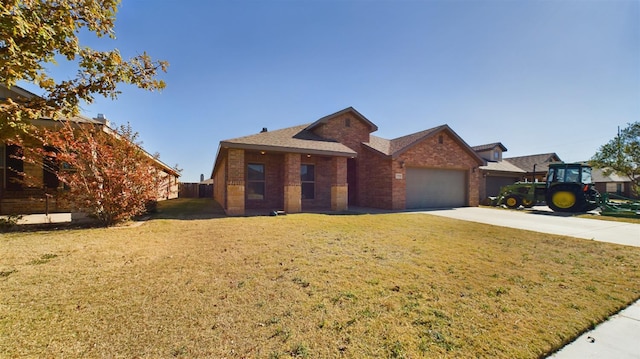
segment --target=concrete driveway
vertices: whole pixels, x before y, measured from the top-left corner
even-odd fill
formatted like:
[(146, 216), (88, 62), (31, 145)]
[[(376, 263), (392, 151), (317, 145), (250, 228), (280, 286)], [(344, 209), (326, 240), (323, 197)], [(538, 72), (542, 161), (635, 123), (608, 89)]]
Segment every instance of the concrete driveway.
[(632, 246), (640, 247), (640, 224), (620, 222), (574, 217), (569, 214), (556, 213), (551, 211), (546, 207), (539, 206), (528, 210), (507, 210), (496, 208), (474, 207), (467, 207), (451, 209), (423, 211), (419, 213), (424, 213), (463, 220), (482, 223), (505, 227), (522, 229), (545, 233), (562, 235)]
[[(574, 218), (569, 215), (550, 212), (547, 207), (534, 207), (534, 209), (521, 211), (474, 207), (419, 212), (433, 215), (512, 228), (522, 229), (546, 233), (563, 235), (630, 246), (640, 247), (640, 224), (635, 224), (583, 218)], [(583, 334), (574, 341), (549, 357), (553, 359), (640, 359), (640, 300), (612, 317), (592, 330)]]

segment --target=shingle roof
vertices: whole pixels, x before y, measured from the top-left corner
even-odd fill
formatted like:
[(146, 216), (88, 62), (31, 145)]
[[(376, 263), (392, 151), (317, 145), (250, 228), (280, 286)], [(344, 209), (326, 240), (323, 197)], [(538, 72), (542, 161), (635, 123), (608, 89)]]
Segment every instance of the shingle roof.
[(238, 148), (269, 151), (290, 152), (339, 156), (355, 157), (357, 153), (348, 147), (336, 141), (323, 138), (306, 129), (310, 124), (306, 124), (273, 131), (263, 132), (257, 134), (226, 140), (220, 142), (220, 147)]
[(532, 172), (535, 164), (536, 172), (546, 172), (548, 169), (548, 163), (561, 161), (559, 157), (556, 153), (547, 153), (543, 154), (538, 154), (534, 155), (504, 158), (503, 161), (506, 161), (528, 172)]
[(378, 137), (379, 136), (370, 135), (369, 138), (369, 142), (364, 144), (371, 148), (385, 155), (390, 155), (391, 153), (391, 141), (389, 140)]
[(370, 141), (364, 144), (385, 155), (394, 157), (400, 153), (404, 152), (407, 149), (430, 135), (448, 127), (447, 124), (430, 129), (389, 140), (381, 138), (376, 136), (370, 135)]
[(391, 140), (391, 145), (390, 147), (391, 155), (394, 156), (399, 153), (402, 152), (427, 137), (441, 130), (449, 127), (446, 125), (442, 125), (437, 127), (404, 136)]
[(499, 142), (497, 142), (493, 143), (475, 146), (470, 147), (475, 151), (484, 151), (492, 149), (496, 147), (500, 147), (502, 151), (507, 151), (507, 149), (503, 144)]
[(513, 173), (526, 173), (528, 172), (506, 161), (492, 162), (494, 161), (488, 161), (486, 165), (479, 168), (486, 171), (508, 172)]
[(442, 125), (437, 127), (389, 140), (384, 139), (376, 136), (370, 135), (370, 139), (368, 143), (364, 143), (364, 145), (384, 155), (395, 158), (416, 144), (417, 144), (426, 138), (442, 131), (448, 131), (451, 136), (459, 142), (461, 146), (467, 150), (479, 163), (483, 163), (483, 160), (447, 125)]
[(598, 168), (593, 168), (592, 171), (592, 178), (594, 182), (629, 182), (630, 180), (628, 177), (620, 175), (614, 172), (611, 173), (605, 176), (603, 170)]

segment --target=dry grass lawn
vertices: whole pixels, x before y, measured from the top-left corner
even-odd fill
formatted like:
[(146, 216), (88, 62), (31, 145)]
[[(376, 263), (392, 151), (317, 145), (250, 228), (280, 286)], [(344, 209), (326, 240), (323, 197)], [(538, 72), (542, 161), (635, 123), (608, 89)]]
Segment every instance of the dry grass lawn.
[[(418, 214), (342, 215), (302, 214), (275, 217), (217, 218), (219, 212), (208, 199), (192, 202), (167, 202), (157, 217), (137, 227), (104, 229), (82, 229), (2, 234), (0, 238), (0, 357), (92, 357), (339, 358), (493, 357), (498, 358), (538, 358), (546, 355), (640, 297), (640, 249), (597, 242), (483, 225)], [(181, 212), (185, 209), (204, 213), (192, 218)]]

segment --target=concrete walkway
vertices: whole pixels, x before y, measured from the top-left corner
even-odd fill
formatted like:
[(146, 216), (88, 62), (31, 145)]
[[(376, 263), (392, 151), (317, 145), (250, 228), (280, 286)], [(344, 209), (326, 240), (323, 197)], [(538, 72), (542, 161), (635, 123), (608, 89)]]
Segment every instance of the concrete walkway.
[[(546, 207), (520, 211), (495, 209), (491, 208), (468, 207), (452, 209), (420, 212), (439, 216), (500, 226), (575, 237), (624, 245), (640, 247), (640, 224), (608, 221), (594, 219), (576, 218), (566, 215), (549, 212)], [(640, 359), (640, 301), (636, 301), (634, 304), (610, 318), (605, 322), (599, 325), (595, 329), (585, 333), (559, 351), (548, 358), (557, 359)]]

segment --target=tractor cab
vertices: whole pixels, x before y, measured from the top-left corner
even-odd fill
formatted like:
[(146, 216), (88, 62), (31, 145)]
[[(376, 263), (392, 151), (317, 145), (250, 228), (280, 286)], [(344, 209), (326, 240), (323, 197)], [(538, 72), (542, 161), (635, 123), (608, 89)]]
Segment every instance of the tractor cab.
[(550, 163), (547, 177), (546, 204), (553, 210), (559, 212), (582, 212), (592, 210), (598, 207), (600, 202), (600, 195), (594, 186), (591, 174), (591, 166), (580, 163)]
[(590, 166), (578, 163), (573, 163), (569, 164), (563, 163), (553, 163), (549, 165), (549, 169), (547, 177), (547, 184), (558, 183), (576, 183), (588, 185), (593, 185)]

